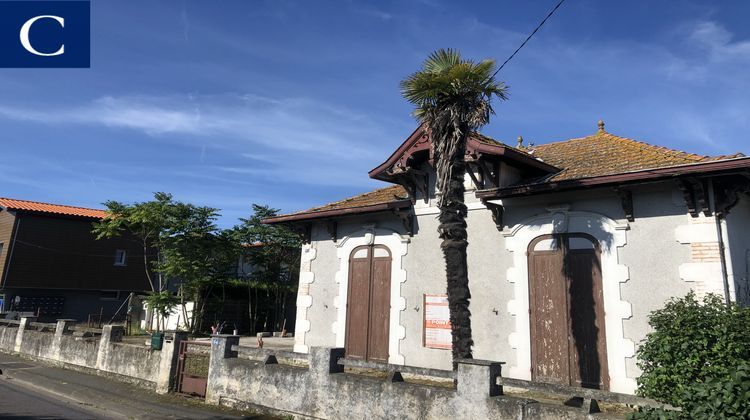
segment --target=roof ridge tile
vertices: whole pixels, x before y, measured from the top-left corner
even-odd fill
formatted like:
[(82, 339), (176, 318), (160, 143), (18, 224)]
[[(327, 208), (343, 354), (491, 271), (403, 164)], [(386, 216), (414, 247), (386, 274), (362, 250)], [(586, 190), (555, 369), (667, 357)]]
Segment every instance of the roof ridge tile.
[(96, 209), (84, 207), (50, 203), (38, 201), (11, 198), (7, 197), (0, 197), (0, 206), (4, 207), (7, 209), (28, 211), (55, 214), (99, 218), (104, 218), (107, 214), (106, 210)]
[(6, 200), (36, 204), (48, 205), (52, 206), (61, 207), (73, 208), (87, 210), (101, 211), (105, 211), (105, 210), (88, 207), (77, 206), (71, 205), (51, 203), (42, 201), (19, 199), (7, 197), (0, 197), (0, 200)]

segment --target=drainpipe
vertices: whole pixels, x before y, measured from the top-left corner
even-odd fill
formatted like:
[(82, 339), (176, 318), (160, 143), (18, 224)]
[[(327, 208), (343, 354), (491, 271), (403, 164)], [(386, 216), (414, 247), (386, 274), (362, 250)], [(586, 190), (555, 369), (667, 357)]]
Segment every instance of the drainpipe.
[(711, 177), (708, 182), (709, 193), (709, 197), (713, 211), (717, 232), (717, 236), (721, 266), (725, 303), (728, 307), (731, 301), (727, 261), (725, 250), (726, 249), (724, 239), (722, 223), (722, 216), (719, 215), (716, 208), (716, 200), (713, 180)]

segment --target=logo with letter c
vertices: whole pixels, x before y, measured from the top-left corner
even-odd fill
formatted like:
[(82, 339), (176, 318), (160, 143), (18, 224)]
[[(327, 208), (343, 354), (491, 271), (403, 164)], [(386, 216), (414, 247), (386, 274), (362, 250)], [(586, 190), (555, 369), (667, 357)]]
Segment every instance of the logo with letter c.
[(46, 57), (57, 56), (64, 54), (65, 50), (65, 46), (63, 43), (55, 53), (43, 53), (36, 50), (31, 44), (29, 37), (29, 32), (33, 24), (42, 19), (50, 19), (54, 20), (60, 24), (60, 26), (64, 28), (65, 24), (64, 18), (52, 15), (41, 15), (32, 18), (26, 21), (21, 28), (19, 36), (22, 46), (28, 51), (33, 54)]

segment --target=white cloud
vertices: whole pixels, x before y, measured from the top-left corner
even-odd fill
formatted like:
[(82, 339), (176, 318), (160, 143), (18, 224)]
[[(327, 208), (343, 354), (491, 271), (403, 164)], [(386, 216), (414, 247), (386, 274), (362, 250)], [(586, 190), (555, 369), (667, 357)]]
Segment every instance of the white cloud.
[(224, 172), (245, 173), (250, 177), (286, 182), (296, 182), (319, 185), (364, 185), (368, 183), (366, 172), (369, 165), (374, 165), (389, 152), (388, 141), (397, 138), (399, 134), (387, 134), (380, 124), (363, 114), (306, 98), (268, 98), (254, 94), (230, 95), (129, 96), (123, 97), (105, 96), (89, 102), (67, 107), (29, 108), (0, 105), (0, 116), (8, 119), (53, 125), (81, 125), (138, 131), (157, 141), (197, 148), (196, 152), (205, 160), (206, 148), (218, 149), (247, 159), (247, 166), (239, 167), (234, 163)]
[(394, 18), (392, 14), (373, 8), (368, 7), (364, 8), (355, 9), (356, 12), (369, 16), (376, 18), (383, 21), (388, 21)]
[(154, 98), (117, 98), (106, 96), (93, 101), (89, 104), (70, 107), (54, 108), (45, 110), (25, 108), (4, 105), (0, 106), (0, 115), (10, 119), (29, 121), (48, 124), (90, 124), (139, 130), (151, 135), (156, 135), (168, 133), (193, 134), (200, 134), (205, 129), (200, 120), (200, 114), (175, 104), (161, 105), (155, 103)]
[(709, 21), (697, 23), (688, 37), (696, 45), (704, 48), (708, 50), (710, 59), (719, 62), (724, 62), (730, 60), (743, 60), (750, 59), (750, 41), (739, 41), (733, 42), (733, 35), (722, 26), (715, 22)]
[(154, 137), (164, 137), (170, 135), (210, 136), (216, 146), (226, 146), (235, 145), (239, 142), (283, 150), (315, 152), (328, 155), (349, 156), (353, 153), (369, 155), (375, 150), (366, 140), (368, 136), (377, 134), (379, 130), (373, 122), (363, 115), (305, 98), (269, 99), (255, 95), (187, 96), (158, 97), (154, 96), (103, 97), (86, 104), (76, 106), (44, 109), (0, 105), (0, 116), (15, 120), (22, 120), (50, 124), (84, 124), (137, 130)]

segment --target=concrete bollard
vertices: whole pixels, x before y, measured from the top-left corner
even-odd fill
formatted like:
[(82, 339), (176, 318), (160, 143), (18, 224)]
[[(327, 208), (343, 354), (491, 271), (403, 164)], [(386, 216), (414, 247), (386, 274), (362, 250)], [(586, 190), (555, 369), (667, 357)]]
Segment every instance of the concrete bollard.
[(502, 395), (502, 387), (497, 384), (497, 378), (501, 376), (501, 368), (503, 363), (483, 360), (471, 359), (463, 359), (458, 361), (457, 384), (457, 392), (462, 398), (473, 399), (482, 399)]
[(226, 359), (230, 359), (237, 358), (238, 352), (232, 350), (232, 346), (239, 345), (240, 336), (218, 334), (220, 335), (211, 335), (211, 350), (205, 399), (206, 403), (217, 405), (220, 404), (222, 384), (227, 380)]
[(232, 350), (232, 346), (239, 345), (239, 336), (219, 334), (219, 335), (211, 335), (211, 360), (215, 357), (220, 359), (233, 358), (237, 358), (238, 352)]
[(34, 316), (30, 317), (22, 317), (18, 326), (14, 348), (14, 352), (20, 352), (23, 339), (24, 332), (28, 325), (32, 322), (36, 322), (37, 317)]
[(69, 331), (69, 328), (77, 322), (77, 320), (73, 319), (58, 319), (57, 322), (55, 331), (55, 335), (63, 335)]
[(70, 326), (76, 323), (76, 320), (72, 319), (58, 319), (57, 322), (52, 344), (52, 359), (56, 361), (61, 361), (62, 343), (62, 338), (69, 330)]
[(338, 361), (345, 357), (345, 348), (310, 347), (310, 350), (308, 354), (309, 368), (311, 373), (317, 376), (327, 376), (334, 373), (340, 373), (344, 372), (344, 366), (338, 364)]
[(188, 336), (187, 332), (178, 331), (166, 332), (164, 344), (161, 351), (160, 363), (156, 387), (156, 392), (160, 394), (167, 394), (175, 385), (174, 380), (176, 373), (180, 347), (180, 343), (187, 340)]
[(115, 342), (121, 342), (124, 334), (124, 326), (104, 325), (102, 331), (100, 342), (98, 350), (96, 368), (100, 370), (107, 371), (106, 366), (106, 362), (109, 357), (110, 347), (110, 343)]

